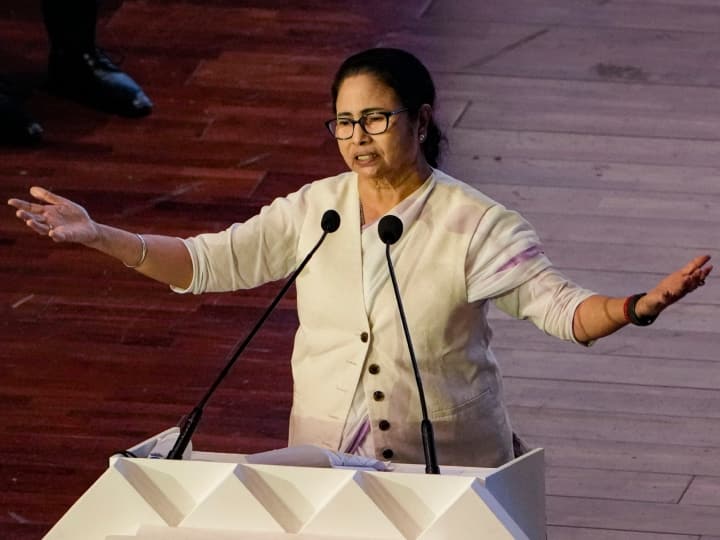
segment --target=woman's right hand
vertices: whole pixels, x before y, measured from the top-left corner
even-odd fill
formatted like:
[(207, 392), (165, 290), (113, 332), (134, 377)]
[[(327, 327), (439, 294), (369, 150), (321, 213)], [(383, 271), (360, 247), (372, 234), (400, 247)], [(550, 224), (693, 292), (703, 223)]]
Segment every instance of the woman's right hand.
[(8, 200), (8, 204), (17, 209), (16, 216), (25, 222), (28, 227), (40, 235), (46, 235), (57, 242), (75, 242), (91, 246), (99, 240), (100, 232), (97, 223), (92, 220), (86, 210), (81, 206), (68, 199), (62, 197), (40, 187), (31, 187), (30, 194), (41, 203), (15, 199)]
[(30, 194), (39, 202), (30, 202), (19, 199), (9, 199), (8, 204), (16, 209), (16, 215), (31, 229), (42, 236), (48, 236), (56, 242), (70, 242), (79, 243), (97, 250), (123, 262), (128, 266), (149, 277), (184, 290), (191, 285), (193, 277), (193, 266), (190, 254), (182, 240), (176, 237), (157, 235), (141, 235), (125, 230), (95, 222), (83, 207), (72, 201), (39, 187), (31, 187)]

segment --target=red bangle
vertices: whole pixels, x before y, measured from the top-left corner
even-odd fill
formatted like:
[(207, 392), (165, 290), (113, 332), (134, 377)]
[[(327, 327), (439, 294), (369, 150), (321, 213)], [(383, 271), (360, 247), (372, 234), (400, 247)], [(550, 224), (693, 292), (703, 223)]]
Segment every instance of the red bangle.
[(629, 305), (633, 298), (634, 297), (630, 296), (625, 299), (625, 301), (623, 307), (624, 320), (628, 323), (632, 323), (631, 322), (629, 311)]

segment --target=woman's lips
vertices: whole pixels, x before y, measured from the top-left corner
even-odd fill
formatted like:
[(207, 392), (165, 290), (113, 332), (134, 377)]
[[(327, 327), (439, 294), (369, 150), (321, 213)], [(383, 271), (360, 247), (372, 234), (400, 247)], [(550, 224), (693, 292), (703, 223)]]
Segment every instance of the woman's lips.
[(373, 161), (376, 157), (377, 159), (377, 154), (373, 153), (363, 153), (365, 154), (360, 154), (356, 155), (354, 159), (359, 162), (362, 163), (367, 163)]

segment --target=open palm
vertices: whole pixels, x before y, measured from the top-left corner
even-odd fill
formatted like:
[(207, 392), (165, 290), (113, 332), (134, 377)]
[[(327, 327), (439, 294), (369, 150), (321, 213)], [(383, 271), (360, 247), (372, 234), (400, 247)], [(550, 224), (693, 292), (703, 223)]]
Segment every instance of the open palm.
[(712, 270), (712, 266), (707, 263), (711, 260), (709, 255), (701, 255), (692, 260), (682, 268), (670, 274), (660, 281), (653, 289), (649, 291), (643, 300), (648, 308), (648, 313), (656, 315), (668, 306), (674, 303), (704, 284), (706, 278)]
[(98, 227), (83, 207), (70, 200), (57, 195), (41, 187), (31, 187), (30, 193), (39, 203), (16, 199), (9, 199), (8, 204), (16, 209), (16, 216), (25, 222), (28, 227), (39, 234), (48, 236), (57, 242), (74, 242), (89, 245), (98, 239)]

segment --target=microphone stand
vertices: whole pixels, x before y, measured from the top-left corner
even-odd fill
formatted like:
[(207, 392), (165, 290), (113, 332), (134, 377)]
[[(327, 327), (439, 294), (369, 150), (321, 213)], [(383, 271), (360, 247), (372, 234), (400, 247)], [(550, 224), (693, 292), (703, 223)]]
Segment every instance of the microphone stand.
[(213, 393), (229, 372), (240, 355), (246, 348), (252, 339), (300, 273), (323, 242), (328, 233), (334, 232), (339, 228), (340, 216), (333, 210), (329, 210), (324, 213), (322, 220), (323, 233), (320, 239), (287, 281), (280, 291), (244, 340), (233, 349), (229, 355), (229, 359), (225, 366), (203, 397), (188, 416), (183, 424), (179, 435), (173, 447), (168, 454), (167, 459), (180, 460), (200, 421), (206, 404)]
[[(426, 474), (440, 474), (436, 453), (436, 448), (433, 427), (428, 415), (424, 391), (420, 374), (406, 319), (398, 285), (390, 255), (390, 245), (396, 242), (402, 233), (402, 222), (396, 216), (388, 215), (381, 219), (395, 229), (396, 234), (381, 234), (381, 238), (386, 244), (386, 258), (404, 332), (417, 385), (422, 415), (421, 431), (426, 467)], [(384, 224), (379, 223), (379, 228)], [(399, 232), (396, 231), (399, 224)], [(387, 218), (392, 218), (392, 222)]]

